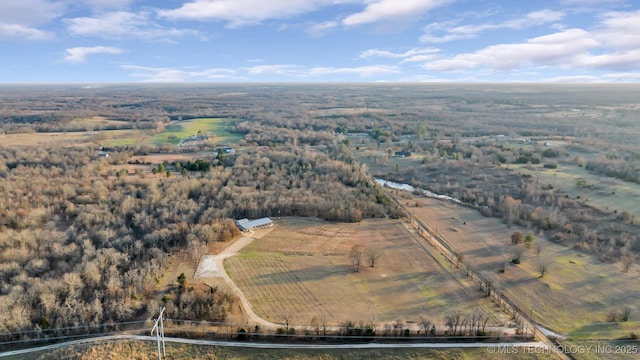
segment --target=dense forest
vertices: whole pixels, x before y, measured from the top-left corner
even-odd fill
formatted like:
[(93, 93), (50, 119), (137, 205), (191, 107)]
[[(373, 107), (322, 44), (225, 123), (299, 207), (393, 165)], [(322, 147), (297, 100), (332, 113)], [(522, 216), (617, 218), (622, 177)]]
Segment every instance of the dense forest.
[[(195, 256), (202, 254), (207, 244), (216, 241), (226, 241), (238, 234), (233, 218), (282, 215), (311, 216), (332, 220), (352, 222), (368, 217), (398, 216), (397, 210), (379, 188), (371, 184), (362, 168), (354, 163), (348, 149), (339, 146), (322, 152), (301, 148), (254, 149), (226, 159), (225, 165), (216, 167), (207, 172), (190, 172), (186, 175), (167, 178), (164, 174), (115, 177), (109, 168), (132, 154), (115, 154), (109, 159), (99, 157), (96, 149), (88, 146), (77, 148), (29, 148), (0, 150), (0, 189), (4, 195), (0, 200), (0, 274), (2, 281), (0, 296), (5, 305), (0, 312), (1, 332), (70, 327), (83, 327), (88, 330), (100, 324), (126, 321), (160, 306), (154, 295), (154, 288), (166, 265), (168, 253), (184, 248)], [(234, 299), (224, 292), (215, 294), (213, 301), (202, 301), (209, 295), (178, 292), (167, 307), (168, 315), (175, 318), (221, 321)]]

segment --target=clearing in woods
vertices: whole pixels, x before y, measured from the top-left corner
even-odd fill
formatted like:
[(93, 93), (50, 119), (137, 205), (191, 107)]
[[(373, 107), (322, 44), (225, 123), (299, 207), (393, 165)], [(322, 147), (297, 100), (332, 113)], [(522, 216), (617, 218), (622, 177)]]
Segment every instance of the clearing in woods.
[(0, 142), (6, 146), (28, 146), (62, 144), (66, 146), (91, 143), (109, 147), (139, 145), (161, 145), (165, 143), (177, 145), (182, 137), (194, 135), (200, 132), (204, 135), (214, 135), (208, 140), (218, 143), (236, 143), (243, 138), (243, 134), (234, 134), (229, 131), (234, 124), (233, 120), (225, 118), (205, 118), (171, 122), (165, 125), (164, 131), (156, 135), (156, 129), (108, 129), (108, 126), (124, 126), (129, 124), (122, 122), (99, 118), (73, 120), (79, 126), (95, 128), (93, 130), (83, 131), (40, 132), (28, 133), (0, 134)]
[(233, 125), (233, 120), (222, 118), (201, 118), (189, 120), (174, 121), (166, 125), (164, 131), (156, 135), (151, 139), (151, 143), (158, 145), (164, 143), (170, 143), (177, 145), (182, 137), (186, 137), (199, 134), (212, 136), (211, 140), (218, 142), (223, 141), (235, 143), (242, 139), (242, 135), (230, 133), (229, 130)]
[[(288, 218), (276, 221), (276, 225), (270, 233), (247, 246), (238, 255), (225, 260), (224, 265), (227, 272), (245, 295), (258, 315), (271, 322), (284, 323), (286, 318), (295, 325), (307, 326), (315, 321), (335, 325), (349, 321), (380, 324), (400, 320), (417, 322), (423, 316), (443, 327), (445, 315), (457, 311), (467, 314), (480, 311), (490, 316), (489, 326), (500, 325), (505, 321), (486, 297), (469, 281), (464, 279), (465, 273), (447, 267), (440, 254), (431, 255), (420, 245), (421, 239), (401, 221), (385, 219), (367, 220), (355, 224), (333, 223), (315, 219)], [(352, 245), (362, 245), (365, 252), (361, 272), (352, 271), (349, 255)], [(377, 250), (382, 254), (372, 269), (369, 265), (366, 253), (369, 248)]]
[[(563, 245), (551, 242), (538, 234), (535, 245), (528, 249), (522, 245), (511, 245), (510, 235), (516, 230), (526, 234), (528, 230), (515, 226), (508, 227), (500, 219), (484, 217), (478, 211), (448, 202), (414, 195), (407, 191), (393, 192), (401, 196), (400, 201), (407, 204), (415, 216), (443, 236), (455, 250), (464, 254), (466, 261), (471, 261), (482, 271), (493, 278), (492, 282), (523, 310), (531, 312), (534, 320), (560, 333), (567, 333), (573, 337), (587, 337), (595, 335), (606, 339), (626, 337), (632, 332), (639, 333), (640, 290), (636, 283), (640, 272), (638, 265), (632, 265), (627, 274), (620, 263), (604, 263), (593, 256)], [(621, 313), (626, 306), (631, 310), (630, 321), (622, 323), (607, 323), (608, 315), (612, 312)], [(522, 247), (524, 251), (519, 265), (511, 263), (515, 247)], [(548, 270), (541, 279), (538, 269), (539, 260), (549, 262)], [(498, 272), (504, 265), (505, 273)], [(536, 249), (539, 245), (540, 254)]]

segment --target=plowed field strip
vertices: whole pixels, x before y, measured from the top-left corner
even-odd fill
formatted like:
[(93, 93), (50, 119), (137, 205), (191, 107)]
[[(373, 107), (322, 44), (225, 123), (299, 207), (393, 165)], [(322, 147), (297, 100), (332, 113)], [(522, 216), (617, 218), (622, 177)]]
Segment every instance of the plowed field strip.
[(285, 254), (329, 254), (333, 252), (337, 246), (341, 243), (345, 236), (335, 236), (331, 238), (323, 237), (315, 237), (307, 235), (302, 235), (295, 237), (284, 237), (273, 239), (264, 240), (259, 244), (252, 246), (252, 250), (257, 251), (262, 251), (279, 252)]
[(256, 312), (274, 321), (282, 321), (287, 317), (294, 317), (295, 322), (307, 324), (312, 317), (318, 317), (324, 314), (330, 315), (328, 311), (320, 302), (299, 280), (292, 269), (281, 259), (277, 257), (268, 257), (264, 258), (231, 258), (227, 260), (233, 275), (233, 279), (242, 290), (253, 305)]

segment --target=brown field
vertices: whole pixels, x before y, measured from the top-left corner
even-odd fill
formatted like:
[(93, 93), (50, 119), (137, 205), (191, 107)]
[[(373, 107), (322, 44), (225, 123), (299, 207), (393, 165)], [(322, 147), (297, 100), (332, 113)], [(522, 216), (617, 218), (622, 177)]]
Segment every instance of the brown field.
[(94, 117), (73, 120), (66, 125), (73, 126), (83, 126), (87, 128), (94, 127), (94, 129), (98, 129), (106, 126), (113, 125), (118, 126), (127, 125), (127, 121), (116, 120), (112, 120), (102, 116), (92, 116)]
[[(559, 332), (569, 333), (574, 337), (587, 337), (596, 333), (599, 338), (614, 338), (628, 335), (632, 331), (638, 333), (640, 325), (640, 288), (636, 285), (640, 271), (640, 266), (634, 264), (628, 273), (623, 273), (621, 264), (602, 263), (593, 256), (565, 246), (553, 243), (540, 236), (535, 240), (542, 248), (540, 255), (536, 255), (534, 248), (526, 250), (519, 265), (510, 263), (513, 247), (510, 243), (510, 236), (516, 229), (526, 234), (526, 229), (515, 227), (508, 228), (500, 219), (483, 217), (475, 210), (438, 200), (415, 196), (403, 191), (402, 203), (410, 202), (415, 215), (444, 237), (459, 252), (496, 278), (507, 297), (514, 301), (522, 309), (532, 311), (533, 319)], [(610, 311), (620, 312), (625, 305), (632, 309), (630, 322), (604, 324)], [(552, 260), (548, 272), (540, 279), (537, 266), (539, 258)], [(506, 273), (498, 273), (498, 268), (506, 263)], [(415, 207), (416, 201), (421, 206)]]
[(124, 130), (112, 130), (90, 131), (66, 132), (52, 132), (5, 134), (0, 136), (0, 140), (4, 146), (25, 146), (60, 145), (65, 146), (92, 143), (108, 146), (115, 145), (130, 145), (141, 142), (147, 135), (147, 130), (133, 130), (128, 129)]
[(3, 146), (26, 146), (49, 145), (55, 144), (64, 145), (72, 145), (84, 143), (90, 141), (90, 136), (85, 132), (54, 132), (50, 133), (28, 133), (8, 134), (0, 135), (0, 142), (2, 142)]
[[(309, 325), (313, 318), (320, 320), (325, 316), (327, 323), (334, 325), (350, 320), (356, 322), (390, 322), (400, 319), (408, 322), (418, 321), (422, 315), (443, 326), (445, 313), (460, 311), (468, 314), (479, 310), (491, 316), (490, 325), (497, 325), (507, 321), (471, 282), (464, 279), (464, 273), (448, 268), (445, 261), (427, 252), (418, 242), (417, 236), (398, 220), (368, 220), (355, 224), (333, 223), (310, 219), (283, 219), (276, 222), (275, 228), (267, 235), (243, 249), (240, 255), (225, 260), (225, 267), (230, 276), (243, 291), (259, 316), (274, 322), (283, 322), (288, 316), (295, 325)], [(369, 267), (366, 257), (360, 273), (353, 273), (348, 255), (353, 244), (361, 244), (366, 249), (380, 249), (382, 255), (374, 268)]]
[(206, 153), (206, 152), (201, 153), (195, 152), (190, 152), (188, 153), (163, 153), (144, 155), (137, 156), (133, 156), (127, 160), (130, 162), (133, 162), (137, 160), (143, 163), (147, 163), (158, 164), (165, 162), (171, 163), (177, 161), (183, 161), (199, 159), (208, 156), (206, 155), (216, 156), (213, 152)]

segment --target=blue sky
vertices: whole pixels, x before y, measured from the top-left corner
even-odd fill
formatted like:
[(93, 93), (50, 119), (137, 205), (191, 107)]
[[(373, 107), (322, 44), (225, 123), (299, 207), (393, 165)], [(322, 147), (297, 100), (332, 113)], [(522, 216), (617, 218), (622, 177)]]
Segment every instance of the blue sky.
[(436, 82), (449, 81), (480, 82), (640, 82), (640, 3), (636, 0), (493, 0), (91, 0), (1, 0), (0, 8), (0, 82), (305, 82), (366, 81)]

